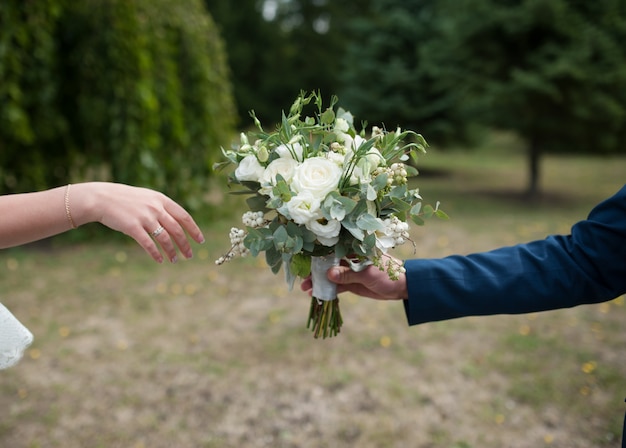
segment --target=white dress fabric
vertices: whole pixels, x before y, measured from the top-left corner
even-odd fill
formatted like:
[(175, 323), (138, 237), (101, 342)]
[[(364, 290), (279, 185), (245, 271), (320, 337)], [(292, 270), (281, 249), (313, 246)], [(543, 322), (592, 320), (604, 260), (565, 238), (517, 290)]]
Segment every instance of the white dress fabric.
[(14, 365), (22, 358), (24, 351), (33, 341), (33, 334), (23, 325), (17, 319), (5, 306), (0, 303), (0, 369), (5, 369)]

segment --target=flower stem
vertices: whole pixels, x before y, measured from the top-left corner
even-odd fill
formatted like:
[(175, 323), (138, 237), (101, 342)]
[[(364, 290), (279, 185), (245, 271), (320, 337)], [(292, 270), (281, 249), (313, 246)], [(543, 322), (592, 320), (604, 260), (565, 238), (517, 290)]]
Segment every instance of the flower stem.
[(316, 339), (320, 337), (324, 338), (336, 336), (340, 332), (343, 321), (340, 310), (338, 298), (327, 301), (323, 301), (313, 297), (311, 303), (307, 324), (307, 328), (312, 330)]

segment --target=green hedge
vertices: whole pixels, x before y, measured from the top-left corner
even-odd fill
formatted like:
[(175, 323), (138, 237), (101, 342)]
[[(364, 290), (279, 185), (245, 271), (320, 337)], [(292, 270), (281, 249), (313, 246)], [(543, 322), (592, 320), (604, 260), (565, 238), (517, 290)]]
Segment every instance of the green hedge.
[(85, 0), (78, 2), (59, 0), (39, 0), (35, 2), (8, 0), (0, 5), (0, 98), (3, 104), (0, 114), (0, 192), (14, 192), (45, 188), (71, 181), (101, 179), (151, 187), (160, 190), (193, 208), (197, 205), (221, 146), (228, 145), (234, 131), (235, 111), (222, 41), (213, 22), (199, 0)]

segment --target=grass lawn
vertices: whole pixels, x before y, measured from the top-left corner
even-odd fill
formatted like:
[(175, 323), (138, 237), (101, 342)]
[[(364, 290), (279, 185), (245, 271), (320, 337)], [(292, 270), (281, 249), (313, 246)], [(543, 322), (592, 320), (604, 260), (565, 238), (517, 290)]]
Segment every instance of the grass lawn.
[[(226, 218), (202, 223), (208, 242), (195, 248), (195, 258), (172, 265), (157, 265), (133, 243), (118, 239), (69, 244), (67, 235), (44, 244), (0, 252), (0, 299), (36, 336), (22, 363), (0, 373), (0, 447), (290, 447), (452, 447), (456, 448), (619, 447), (626, 395), (626, 309), (624, 297), (602, 304), (528, 315), (467, 318), (408, 327), (400, 303), (378, 302), (350, 295), (341, 298), (345, 327), (337, 339), (314, 340), (304, 325), (310, 301), (298, 290), (288, 291), (281, 274), (273, 276), (260, 259), (241, 259), (219, 268), (212, 262), (228, 248), (228, 229), (238, 223), (240, 203), (225, 199)], [(543, 199), (530, 203), (521, 198), (526, 182), (525, 158), (515, 143), (502, 136), (477, 152), (432, 150), (420, 159), (421, 176), (416, 179), (426, 203), (438, 201), (452, 219), (411, 228), (417, 252), (407, 245), (396, 253), (404, 257), (434, 257), (485, 250), (565, 232), (597, 203), (625, 184), (626, 158), (549, 157), (544, 160), (542, 177)], [(512, 149), (506, 154), (491, 149), (504, 145)]]

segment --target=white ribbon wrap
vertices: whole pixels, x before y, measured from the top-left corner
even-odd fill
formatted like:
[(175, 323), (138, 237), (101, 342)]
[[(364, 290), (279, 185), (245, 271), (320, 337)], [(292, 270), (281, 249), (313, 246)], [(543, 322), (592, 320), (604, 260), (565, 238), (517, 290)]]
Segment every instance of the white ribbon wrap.
[(312, 295), (316, 299), (324, 301), (330, 301), (337, 298), (337, 285), (328, 280), (327, 276), (327, 272), (331, 267), (339, 265), (340, 259), (333, 254), (330, 254), (326, 256), (313, 256), (311, 259), (311, 275), (313, 288)]
[(5, 369), (14, 365), (22, 358), (24, 350), (32, 343), (33, 339), (32, 333), (18, 321), (15, 317), (7, 308), (0, 304), (0, 369)]

